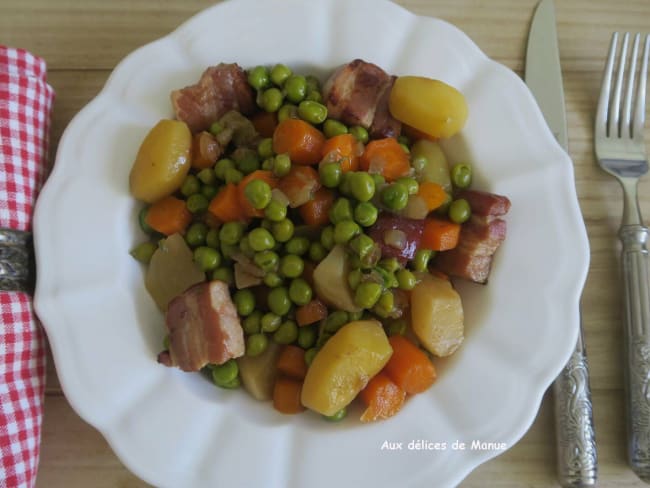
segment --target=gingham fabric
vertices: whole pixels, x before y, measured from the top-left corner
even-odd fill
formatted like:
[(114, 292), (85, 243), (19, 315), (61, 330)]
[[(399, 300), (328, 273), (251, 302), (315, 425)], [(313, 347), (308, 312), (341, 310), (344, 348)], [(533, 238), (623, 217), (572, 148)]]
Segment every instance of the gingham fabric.
[[(0, 226), (21, 230), (30, 230), (34, 201), (45, 177), (50, 115), (54, 93), (46, 81), (46, 63), (24, 50), (0, 46)], [(30, 295), (20, 292), (0, 292), (0, 488), (31, 487), (35, 485), (38, 462), (45, 379), (45, 341), (44, 334), (34, 315)]]

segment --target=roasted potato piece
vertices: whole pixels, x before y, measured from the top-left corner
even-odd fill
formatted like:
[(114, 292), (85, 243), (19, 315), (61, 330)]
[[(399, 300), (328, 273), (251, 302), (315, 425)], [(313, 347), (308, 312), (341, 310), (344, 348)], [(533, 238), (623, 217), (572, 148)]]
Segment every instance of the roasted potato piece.
[(452, 189), (449, 164), (445, 155), (440, 146), (437, 142), (421, 139), (413, 144), (411, 151), (411, 155), (412, 159), (421, 158), (423, 164), (416, 169), (417, 175), (419, 181), (425, 181), (437, 183), (443, 187), (447, 193), (451, 193)]
[(354, 297), (348, 283), (349, 265), (344, 246), (339, 244), (333, 247), (329, 254), (321, 261), (315, 269), (313, 275), (314, 285), (317, 296), (330, 305), (336, 308), (350, 312), (355, 312), (361, 309), (354, 303)]
[(261, 354), (254, 356), (244, 356), (237, 358), (237, 362), (242, 383), (245, 389), (256, 399), (262, 401), (266, 401), (272, 399), (274, 385), (277, 374), (277, 368), (276, 363), (281, 350), (281, 346), (270, 340), (268, 346)]

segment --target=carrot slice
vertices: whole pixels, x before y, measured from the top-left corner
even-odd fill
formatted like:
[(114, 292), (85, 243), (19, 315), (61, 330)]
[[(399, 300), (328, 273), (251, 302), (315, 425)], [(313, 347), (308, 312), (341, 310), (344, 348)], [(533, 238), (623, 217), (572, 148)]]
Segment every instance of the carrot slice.
[(299, 413), (305, 410), (305, 407), (301, 404), (300, 397), (301, 399), (302, 381), (282, 376), (279, 376), (275, 382), (273, 392), (273, 405), (275, 409), (284, 414), (294, 414)]
[(436, 381), (436, 371), (434, 366), (430, 359), (420, 348), (404, 337), (399, 335), (389, 337), (389, 342), (393, 350), (393, 354), (384, 368), (384, 371), (391, 380), (408, 394), (415, 394), (420, 393), (428, 389)]
[(240, 220), (244, 220), (246, 217), (240, 204), (237, 185), (230, 183), (223, 187), (210, 203), (208, 208), (209, 212), (222, 222), (227, 222)]
[(418, 194), (425, 202), (429, 211), (431, 211), (439, 207), (447, 201), (448, 195), (444, 189), (440, 184), (433, 182), (426, 181), (419, 184)]
[(313, 198), (299, 207), (299, 212), (304, 222), (308, 225), (321, 226), (329, 223), (329, 211), (333, 204), (334, 200), (334, 195), (332, 191), (324, 187), (321, 188), (313, 194)]
[(282, 374), (291, 378), (302, 380), (304, 379), (307, 372), (307, 365), (305, 361), (305, 350), (300, 347), (293, 345), (285, 345), (281, 351), (276, 364), (278, 371)]
[(168, 236), (177, 233), (182, 233), (190, 223), (192, 219), (192, 213), (187, 209), (186, 202), (173, 196), (167, 196), (157, 201), (150, 206), (147, 212), (145, 219), (146, 223), (154, 230)]
[(325, 140), (322, 150), (322, 160), (331, 161), (340, 163), (342, 172), (357, 171), (359, 167), (359, 157), (363, 152), (363, 144), (356, 139), (352, 134), (341, 134)]
[(407, 154), (395, 138), (391, 137), (387, 138), (374, 140), (368, 143), (360, 159), (360, 168), (364, 171), (381, 174), (388, 182), (393, 181), (408, 174), (410, 170), (409, 158)]
[(263, 137), (272, 137), (278, 122), (277, 119), (277, 113), (271, 112), (262, 111), (256, 113), (250, 117), (250, 119), (257, 132)]
[(325, 136), (317, 128), (302, 120), (289, 118), (279, 123), (274, 132), (273, 137), (273, 147), (276, 154), (288, 153), (292, 163), (300, 165), (310, 165), (317, 164), (321, 158), (323, 144), (325, 143)]
[(297, 308), (295, 312), (295, 316), (298, 326), (305, 326), (314, 323), (327, 317), (327, 308), (324, 303), (318, 299), (314, 299), (307, 304)]
[(457, 246), (461, 229), (461, 225), (450, 221), (436, 218), (429, 218), (425, 220), (420, 247), (436, 251), (442, 251), (452, 249)]
[(359, 395), (363, 403), (367, 406), (360, 419), (363, 423), (388, 418), (394, 415), (402, 408), (406, 396), (406, 392), (396, 384), (384, 373), (380, 372), (371, 379)]
[(245, 195), (245, 191), (246, 185), (252, 181), (257, 179), (265, 181), (272, 189), (278, 187), (278, 180), (271, 171), (263, 170), (256, 170), (244, 177), (237, 185), (238, 191), (238, 197), (242, 212), (247, 217), (264, 217), (264, 211), (260, 209), (256, 209), (251, 203)]
[(301, 166), (293, 165), (288, 174), (279, 180), (279, 189), (285, 194), (289, 201), (289, 207), (294, 208), (299, 207), (312, 199), (315, 193), (321, 186), (318, 173), (314, 168), (307, 166)]

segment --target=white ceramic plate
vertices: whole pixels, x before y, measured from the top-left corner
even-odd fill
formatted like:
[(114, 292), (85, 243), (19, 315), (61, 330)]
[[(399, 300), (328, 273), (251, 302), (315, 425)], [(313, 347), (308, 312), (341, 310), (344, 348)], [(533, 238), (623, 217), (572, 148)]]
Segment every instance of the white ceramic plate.
[[(459, 483), (472, 469), (517, 442), (533, 421), (543, 394), (569, 356), (577, 336), (579, 296), (588, 268), (588, 244), (575, 193), (571, 161), (555, 142), (527, 88), (513, 72), (487, 58), (462, 32), (441, 20), (418, 17), (386, 0), (318, 0), (229, 0), (200, 13), (170, 35), (133, 52), (117, 66), (101, 93), (72, 120), (60, 143), (55, 168), (38, 202), (35, 223), (38, 278), (35, 307), (48, 333), (61, 383), (69, 402), (83, 418), (102, 432), (122, 461), (137, 475), (155, 486), (261, 486), (268, 487), (449, 486)], [(340, 424), (325, 423), (314, 415), (282, 416), (265, 403), (257, 403), (244, 393), (219, 390), (200, 377), (161, 366), (155, 361), (164, 333), (163, 319), (144, 290), (142, 270), (127, 253), (142, 238), (136, 225), (137, 204), (128, 193), (128, 174), (143, 135), (161, 118), (172, 116), (169, 91), (195, 82), (206, 67), (221, 62), (236, 62), (245, 67), (283, 62), (299, 70), (321, 74), (355, 58), (368, 60), (395, 74), (419, 74), (441, 79), (460, 89), (469, 101), (470, 119), (462, 134), (444, 144), (452, 161), (465, 160), (475, 165), (475, 187), (510, 196), (512, 203), (507, 240), (497, 254), (488, 286), (459, 284), (466, 312), (467, 341), (449, 361), (439, 362), (439, 381), (430, 391), (410, 399), (401, 413), (388, 421), (363, 426), (353, 415)], [(494, 449), (472, 446), (473, 441), (497, 444)], [(402, 450), (382, 449), (400, 443)]]

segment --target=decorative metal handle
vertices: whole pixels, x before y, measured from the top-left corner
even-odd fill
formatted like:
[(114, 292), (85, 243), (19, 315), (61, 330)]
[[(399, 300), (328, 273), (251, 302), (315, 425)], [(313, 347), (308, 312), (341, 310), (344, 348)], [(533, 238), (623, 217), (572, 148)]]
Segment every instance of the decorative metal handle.
[(33, 291), (35, 279), (35, 266), (31, 233), (9, 229), (0, 229), (0, 291), (22, 291), (31, 293)]
[(561, 486), (567, 488), (595, 487), (597, 479), (597, 457), (587, 357), (583, 346), (582, 328), (575, 349), (566, 366), (555, 381), (554, 386), (557, 449), (558, 463), (558, 476)]

